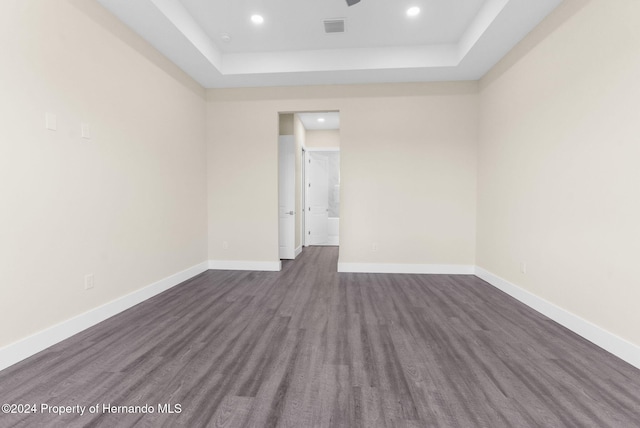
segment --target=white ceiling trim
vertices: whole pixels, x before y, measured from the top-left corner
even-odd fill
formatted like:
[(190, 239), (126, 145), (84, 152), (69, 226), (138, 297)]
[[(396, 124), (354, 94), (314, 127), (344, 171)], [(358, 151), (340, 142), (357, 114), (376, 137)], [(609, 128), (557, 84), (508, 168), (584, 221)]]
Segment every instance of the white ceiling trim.
[(503, 56), (563, 0), (487, 0), (456, 44), (346, 49), (329, 49), (297, 51), (222, 53), (179, 0), (97, 0), (205, 87), (219, 87), (365, 83), (384, 82), (455, 80), (475, 80), (480, 78)]
[(458, 43), (457, 47), (459, 54), (459, 62), (463, 59), (475, 45), (492, 23), (494, 23), (501, 12), (509, 1), (510, 0), (489, 0), (479, 12), (477, 16), (469, 26)]
[(343, 49), (333, 49), (306, 51), (283, 52), (229, 53), (223, 55), (223, 75), (257, 74), (266, 73), (287, 73), (321, 71), (368, 70), (441, 67), (454, 67), (460, 62), (457, 45), (438, 45), (432, 46)]
[(192, 16), (180, 2), (176, 0), (150, 0), (165, 17), (177, 30), (181, 32), (192, 45), (215, 67), (220, 70), (223, 64), (221, 52), (219, 50), (200, 26), (196, 22)]

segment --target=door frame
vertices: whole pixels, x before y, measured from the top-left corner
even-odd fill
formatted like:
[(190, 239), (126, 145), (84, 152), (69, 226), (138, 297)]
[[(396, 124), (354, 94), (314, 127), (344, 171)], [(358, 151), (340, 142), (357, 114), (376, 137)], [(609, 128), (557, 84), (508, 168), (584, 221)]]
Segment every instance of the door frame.
[(298, 178), (301, 184), (300, 195), (300, 206), (298, 207), (301, 214), (300, 219), (300, 229), (299, 231), (301, 239), (300, 240), (300, 247), (302, 248), (306, 247), (306, 209), (307, 193), (306, 176), (307, 170), (306, 166), (307, 156), (307, 150), (302, 144), (301, 148), (300, 167), (300, 175)]
[[(278, 212), (278, 252), (280, 260), (285, 259), (293, 260), (296, 258), (295, 235), (297, 212), (295, 201), (296, 187), (296, 183), (297, 179), (295, 171), (296, 149), (295, 139), (293, 135), (279, 135), (278, 140), (278, 203), (279, 207)], [(293, 209), (291, 217), (293, 222), (292, 233), (292, 240), (290, 252), (287, 251), (283, 256), (282, 251), (282, 244), (281, 209), (280, 205), (282, 196), (280, 190), (282, 183), (281, 175), (283, 166), (281, 162), (282, 148), (283, 144), (293, 147), (287, 147), (293, 150), (293, 158), (292, 156), (293, 165), (287, 165), (294, 168), (292, 175), (293, 183), (289, 183), (293, 189), (293, 194), (288, 195), (294, 199), (291, 206)]]
[(308, 223), (307, 219), (308, 211), (307, 203), (310, 199), (309, 192), (309, 170), (307, 166), (310, 161), (310, 154), (316, 152), (340, 152), (340, 147), (325, 147), (311, 148), (307, 147), (303, 149), (304, 163), (302, 170), (303, 177), (304, 189), (302, 200), (303, 198), (302, 216), (301, 221), (303, 225), (302, 234), (302, 246), (307, 247), (310, 245), (308, 241), (308, 231), (306, 227)]

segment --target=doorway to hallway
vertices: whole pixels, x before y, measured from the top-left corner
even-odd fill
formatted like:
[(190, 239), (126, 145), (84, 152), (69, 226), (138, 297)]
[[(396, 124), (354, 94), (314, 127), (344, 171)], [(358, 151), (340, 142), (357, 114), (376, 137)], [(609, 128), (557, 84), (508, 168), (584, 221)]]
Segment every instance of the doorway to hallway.
[(340, 211), (340, 116), (338, 111), (279, 113), (278, 169), (279, 242), (279, 258), (284, 259), (293, 259), (301, 253), (303, 247), (311, 245), (339, 245)]

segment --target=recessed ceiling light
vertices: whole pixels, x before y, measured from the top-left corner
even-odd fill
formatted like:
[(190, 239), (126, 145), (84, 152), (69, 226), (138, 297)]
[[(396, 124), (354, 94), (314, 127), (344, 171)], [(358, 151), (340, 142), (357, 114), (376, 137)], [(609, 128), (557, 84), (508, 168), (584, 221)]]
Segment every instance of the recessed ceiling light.
[(261, 15), (255, 14), (251, 16), (251, 21), (255, 24), (261, 24), (264, 22), (264, 18)]
[(408, 17), (413, 17), (417, 16), (420, 12), (420, 8), (415, 6), (409, 8), (406, 13)]
[(230, 35), (226, 33), (222, 33), (220, 36), (221, 40), (226, 43), (230, 43), (231, 41), (231, 37)]
[(325, 122), (325, 119), (321, 117), (322, 118), (318, 118), (318, 122), (322, 123)]

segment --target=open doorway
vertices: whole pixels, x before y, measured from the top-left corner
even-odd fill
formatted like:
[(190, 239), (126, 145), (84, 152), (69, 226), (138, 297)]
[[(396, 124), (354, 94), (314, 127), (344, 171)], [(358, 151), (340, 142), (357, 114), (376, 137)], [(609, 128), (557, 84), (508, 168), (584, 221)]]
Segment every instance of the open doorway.
[[(340, 177), (340, 119), (339, 112), (279, 112), (279, 242), (281, 259), (293, 259), (300, 254), (304, 246), (315, 245), (339, 245)], [(319, 162), (310, 166), (315, 160)], [(308, 192), (312, 186), (314, 191)]]
[(303, 174), (304, 190), (303, 194), (304, 220), (303, 238), (304, 246), (315, 245), (324, 245), (339, 246), (340, 210), (340, 117), (339, 112), (307, 112), (297, 114), (305, 129), (304, 162)]

